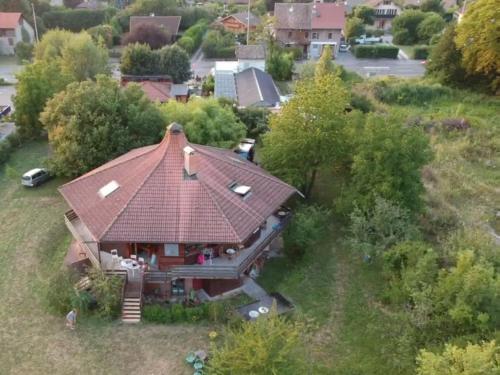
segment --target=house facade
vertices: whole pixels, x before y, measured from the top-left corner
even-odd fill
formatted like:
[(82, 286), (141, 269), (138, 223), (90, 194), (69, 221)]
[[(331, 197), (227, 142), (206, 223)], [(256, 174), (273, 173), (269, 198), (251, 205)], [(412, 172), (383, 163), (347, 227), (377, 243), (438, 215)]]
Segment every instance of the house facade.
[(334, 56), (338, 51), (345, 25), (345, 8), (343, 4), (335, 3), (329, 3), (316, 2), (312, 3), (275, 3), (275, 9), (274, 14), (275, 18), (274, 31), (275, 36), (278, 41), (287, 46), (297, 46), (302, 48), (304, 53), (310, 58), (314, 59), (319, 58), (325, 45), (331, 45)]
[(193, 290), (213, 296), (238, 288), (245, 274), (257, 272), (263, 263), (271, 242), (279, 236), (290, 216), (289, 211), (283, 206), (297, 191), (292, 187), (267, 173), (257, 166), (241, 158), (232, 151), (189, 143), (180, 124), (173, 123), (168, 127), (165, 137), (160, 144), (135, 149), (60, 187), (60, 191), (71, 209), (65, 214), (65, 222), (74, 239), (67, 256), (74, 265), (88, 263), (110, 272), (126, 270), (126, 260), (134, 259), (139, 264), (137, 272), (128, 273), (127, 285), (138, 285), (143, 292), (170, 299), (185, 296)]
[(238, 34), (247, 32), (247, 28), (249, 27), (251, 31), (255, 31), (261, 20), (257, 16), (252, 13), (244, 12), (232, 14), (215, 21), (215, 24), (223, 27), (227, 31), (232, 32)]
[(35, 33), (33, 28), (24, 18), (21, 13), (13, 12), (0, 12), (0, 55), (13, 55), (15, 52), (15, 48), (16, 44), (22, 41), (33, 43), (35, 37)]

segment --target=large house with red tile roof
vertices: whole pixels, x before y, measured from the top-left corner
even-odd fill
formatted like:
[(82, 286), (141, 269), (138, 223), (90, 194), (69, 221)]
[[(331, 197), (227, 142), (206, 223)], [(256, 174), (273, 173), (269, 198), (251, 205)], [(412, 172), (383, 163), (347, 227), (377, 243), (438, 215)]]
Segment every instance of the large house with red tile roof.
[(33, 28), (24, 18), (20, 12), (0, 12), (0, 55), (12, 55), (16, 52), (14, 49), (17, 43), (24, 41), (30, 43), (34, 42), (35, 34)]
[(275, 3), (274, 15), (275, 19), (274, 28), (274, 34), (278, 41), (287, 46), (298, 46), (303, 48), (304, 53), (310, 58), (319, 58), (325, 45), (332, 46), (333, 53), (337, 54), (345, 25), (345, 8), (343, 4), (338, 2), (332, 3), (314, 2), (312, 3)]
[(202, 290), (211, 297), (240, 287), (243, 276), (259, 269), (272, 241), (278, 237), (289, 217), (289, 212), (283, 205), (298, 191), (232, 151), (189, 143), (181, 125), (174, 123), (169, 126), (163, 141), (159, 144), (135, 149), (60, 187), (60, 191), (71, 209), (65, 214), (65, 221), (74, 238), (66, 259), (68, 263), (79, 264), (86, 263), (110, 271), (127, 269), (127, 260), (137, 262), (137, 272), (128, 273), (128, 285), (141, 285), (140, 290), (168, 298), (186, 295), (192, 290)]

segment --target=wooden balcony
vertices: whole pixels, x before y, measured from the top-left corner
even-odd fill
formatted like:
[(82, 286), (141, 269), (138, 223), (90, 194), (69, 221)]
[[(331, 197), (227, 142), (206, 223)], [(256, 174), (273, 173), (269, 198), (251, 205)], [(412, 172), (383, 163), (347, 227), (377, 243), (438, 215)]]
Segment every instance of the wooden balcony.
[(93, 240), (92, 236), (86, 227), (80, 219), (73, 210), (71, 210), (66, 212), (64, 216), (65, 220), (65, 224), (72, 234), (74, 238), (78, 241), (80, 246), (86, 253), (93, 266), (101, 269), (101, 264), (99, 260), (99, 254), (98, 247), (97, 243)]

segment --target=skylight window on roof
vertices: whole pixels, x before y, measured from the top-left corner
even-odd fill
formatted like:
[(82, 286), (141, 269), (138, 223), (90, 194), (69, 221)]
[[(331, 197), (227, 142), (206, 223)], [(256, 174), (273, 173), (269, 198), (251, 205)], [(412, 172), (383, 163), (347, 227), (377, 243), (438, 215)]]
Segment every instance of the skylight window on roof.
[(250, 193), (251, 187), (246, 185), (238, 184), (237, 182), (233, 182), (233, 183), (229, 185), (230, 190), (231, 190), (235, 193), (243, 197), (247, 196)]
[(104, 199), (120, 187), (120, 185), (114, 180), (113, 180), (101, 188), (99, 189), (98, 193), (100, 197)]

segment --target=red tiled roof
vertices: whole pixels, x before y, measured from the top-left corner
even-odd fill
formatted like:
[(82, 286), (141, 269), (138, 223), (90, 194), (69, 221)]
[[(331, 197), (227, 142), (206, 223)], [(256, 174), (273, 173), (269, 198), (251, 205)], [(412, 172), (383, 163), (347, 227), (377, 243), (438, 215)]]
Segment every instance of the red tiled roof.
[(151, 101), (159, 101), (161, 104), (169, 100), (171, 96), (171, 82), (153, 81), (139, 81), (137, 82), (132, 82), (139, 84), (146, 95)]
[[(170, 130), (160, 144), (136, 149), (62, 186), (59, 191), (97, 240), (104, 242), (213, 243), (241, 243), (281, 205), (296, 192), (294, 188), (267, 173), (257, 166), (240, 158), (231, 151), (188, 143), (184, 133)], [(185, 177), (183, 148), (188, 145), (194, 149), (199, 171), (194, 178)], [(251, 187), (251, 194), (244, 199), (229, 189), (231, 182), (237, 182)], [(120, 187), (104, 199), (97, 192), (113, 179)], [(173, 130), (180, 125), (174, 124), (168, 128)]]
[(311, 25), (311, 29), (343, 29), (345, 24), (345, 8), (343, 4), (335, 3), (314, 3), (312, 6)]
[(18, 25), (22, 16), (23, 15), (19, 12), (0, 12), (0, 29), (15, 29)]

